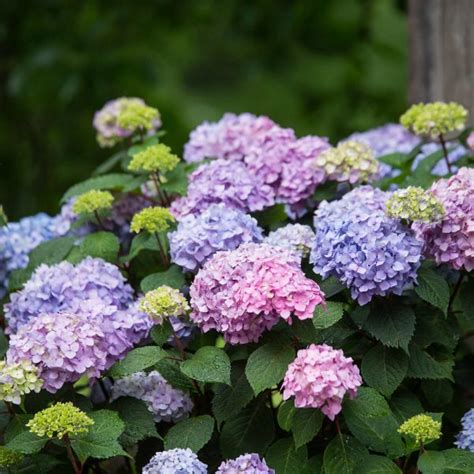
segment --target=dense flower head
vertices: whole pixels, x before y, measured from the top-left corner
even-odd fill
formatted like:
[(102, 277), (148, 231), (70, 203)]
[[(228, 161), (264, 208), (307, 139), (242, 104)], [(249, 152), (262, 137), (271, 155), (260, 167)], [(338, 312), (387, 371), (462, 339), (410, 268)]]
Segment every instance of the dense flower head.
[(19, 405), (23, 395), (33, 392), (37, 393), (42, 389), (43, 381), (39, 378), (37, 368), (28, 360), (22, 360), (18, 362), (9, 364), (5, 361), (0, 361), (0, 399), (9, 402)]
[(458, 448), (468, 450), (474, 453), (474, 408), (465, 413), (461, 420), (462, 428), (457, 437), (455, 444)]
[(15, 464), (20, 463), (23, 459), (23, 455), (20, 453), (11, 450), (4, 446), (0, 446), (0, 468), (9, 468)]
[(441, 203), (429, 192), (420, 187), (409, 186), (409, 187), (395, 191), (386, 202), (386, 207), (388, 216), (395, 218), (403, 219), (411, 221), (436, 222), (440, 220), (444, 214), (444, 209)]
[(79, 215), (86, 214), (109, 208), (111, 207), (114, 199), (112, 194), (108, 191), (95, 190), (91, 190), (78, 196), (75, 200), (72, 209), (74, 213)]
[(262, 231), (257, 222), (254, 218), (237, 209), (229, 208), (224, 203), (212, 205), (199, 214), (185, 216), (180, 220), (176, 231), (169, 234), (171, 260), (178, 265), (189, 271), (193, 271), (201, 267), (212, 255), (221, 250), (234, 250), (243, 243), (258, 242), (262, 241)]
[(358, 368), (350, 357), (345, 357), (342, 350), (337, 350), (325, 344), (321, 345), (311, 344), (308, 348), (299, 350), (296, 358), (289, 366), (284, 378), (283, 386), (283, 396), (285, 400), (294, 397), (295, 406), (299, 408), (318, 408), (332, 421), (341, 410), (343, 398), (346, 394), (351, 398), (356, 397), (358, 387), (362, 385), (362, 379)]
[(463, 268), (470, 272), (474, 267), (474, 168), (461, 168), (457, 174), (448, 179), (440, 179), (431, 186), (430, 191), (441, 203), (445, 210), (445, 215), (441, 221), (434, 223), (414, 223), (413, 227), (417, 235), (424, 243), (424, 251), (426, 255), (435, 259), (438, 264), (447, 264), (458, 270)]
[(468, 113), (466, 109), (461, 105), (454, 102), (447, 103), (441, 102), (434, 102), (430, 103), (421, 103), (413, 105), (401, 116), (400, 121), (403, 126), (411, 130), (418, 135), (426, 135), (434, 139), (439, 137), (440, 135), (459, 130), (464, 128)]
[(115, 314), (117, 310), (126, 310), (133, 301), (133, 289), (127, 282), (117, 267), (98, 258), (87, 257), (76, 265), (64, 261), (55, 265), (40, 265), (34, 272), (31, 277), (21, 290), (10, 295), (10, 303), (5, 305), (5, 312), (8, 328), (8, 333), (15, 333), (22, 324), (43, 313), (54, 313), (63, 311), (76, 313), (90, 311), (91, 317), (97, 314), (110, 315)]
[(399, 427), (398, 432), (405, 435), (415, 438), (416, 445), (419, 445), (439, 439), (441, 436), (441, 422), (436, 421), (430, 416), (426, 414), (420, 414), (412, 417), (407, 420)]
[[(146, 107), (145, 102), (139, 98), (131, 98), (123, 97), (107, 102), (101, 110), (97, 111), (94, 117), (93, 124), (97, 134), (97, 139), (100, 146), (105, 147), (111, 147), (120, 142), (126, 138), (131, 136), (136, 131), (135, 128), (125, 127), (118, 123), (119, 115), (124, 121), (123, 112), (130, 113), (130, 104), (136, 104), (141, 107)], [(148, 130), (152, 133), (159, 129), (161, 125), (160, 115), (157, 109), (152, 109), (152, 114), (151, 124), (147, 121)]]
[(117, 117), (117, 122), (118, 126), (132, 134), (137, 131), (149, 131), (155, 128), (156, 122), (160, 117), (158, 109), (148, 106), (145, 104), (138, 101), (130, 101), (121, 108)]
[(163, 144), (159, 143), (159, 144), (152, 145), (137, 153), (133, 157), (128, 167), (129, 170), (134, 171), (145, 171), (151, 173), (165, 173), (174, 169), (179, 162), (179, 158), (171, 152), (171, 148)]
[(188, 214), (199, 214), (213, 204), (218, 203), (224, 203), (227, 207), (239, 209), (245, 212), (259, 211), (274, 204), (275, 200), (274, 190), (268, 185), (263, 183), (261, 179), (249, 170), (243, 162), (235, 161), (216, 160), (210, 163), (202, 165), (189, 176), (188, 195), (173, 202), (171, 210), (175, 216), (179, 219)]
[(307, 319), (312, 317), (316, 305), (324, 303), (324, 295), (315, 282), (305, 277), (299, 266), (299, 257), (293, 253), (281, 248), (274, 247), (264, 244), (250, 244), (241, 245), (237, 250), (216, 253), (203, 267), (198, 273), (190, 289), (192, 313), (190, 317), (203, 332), (213, 329), (223, 333), (225, 340), (233, 344), (243, 344), (257, 341), (265, 330), (269, 329), (283, 319), (290, 325), (292, 313), (299, 319)]
[(172, 316), (178, 317), (187, 313), (190, 309), (186, 298), (181, 294), (179, 290), (164, 285), (148, 292), (141, 298), (139, 305), (139, 309), (150, 316), (156, 323), (161, 324), (164, 318)]
[(471, 150), (474, 150), (474, 131), (472, 131), (469, 135), (466, 141), (467, 141), (467, 144)]
[(235, 459), (223, 461), (218, 468), (215, 474), (275, 474), (275, 470), (271, 469), (259, 455), (255, 453), (250, 453), (239, 456)]
[(132, 232), (138, 233), (142, 231), (146, 231), (150, 233), (157, 232), (163, 232), (169, 229), (170, 225), (174, 223), (175, 219), (167, 208), (155, 206), (157, 207), (149, 207), (145, 208), (133, 216), (130, 228)]
[(314, 161), (315, 167), (323, 169), (330, 180), (343, 181), (347, 181), (352, 184), (360, 182), (368, 182), (376, 178), (379, 172), (379, 164), (370, 148), (366, 144), (355, 141), (346, 141), (339, 144), (335, 148), (331, 148), (322, 152)]
[(385, 296), (392, 293), (400, 295), (406, 287), (416, 282), (416, 273), (421, 261), (422, 242), (416, 238), (413, 232), (398, 220), (390, 218), (385, 214), (385, 205), (389, 194), (368, 186), (362, 186), (348, 193), (340, 200), (322, 203), (316, 212), (314, 222), (316, 237), (310, 259), (314, 266), (314, 271), (324, 278), (333, 275), (350, 288), (352, 296), (362, 305), (368, 303), (376, 295)]
[(289, 224), (274, 231), (272, 231), (263, 241), (263, 243), (278, 247), (281, 247), (296, 253), (302, 258), (308, 256), (313, 246), (315, 238), (315, 233), (309, 226), (300, 224)]
[(40, 437), (57, 438), (62, 439), (64, 436), (73, 437), (79, 434), (88, 432), (94, 421), (85, 413), (70, 402), (63, 403), (59, 402), (35, 414), (33, 418), (26, 425), (30, 431)]
[(153, 413), (156, 422), (166, 421), (167, 422), (176, 422), (188, 416), (193, 407), (192, 400), (188, 394), (178, 389), (173, 388), (157, 371), (151, 371), (150, 373), (140, 372), (115, 380), (112, 390), (112, 400), (122, 397), (132, 397), (144, 401), (149, 411)]
[(207, 465), (198, 460), (197, 455), (188, 448), (186, 449), (177, 448), (166, 451), (157, 452), (143, 469), (143, 474), (207, 474)]

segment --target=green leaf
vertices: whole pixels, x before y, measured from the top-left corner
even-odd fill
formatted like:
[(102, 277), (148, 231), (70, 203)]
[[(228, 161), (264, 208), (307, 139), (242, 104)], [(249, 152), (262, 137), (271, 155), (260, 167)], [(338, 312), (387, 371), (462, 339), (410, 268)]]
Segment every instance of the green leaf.
[(406, 389), (401, 389), (396, 392), (391, 398), (389, 403), (395, 417), (399, 425), (411, 417), (423, 412), (424, 409), (417, 397), (413, 393)]
[(423, 379), (447, 379), (453, 381), (452, 370), (455, 362), (451, 359), (439, 361), (416, 345), (412, 344), (410, 348), (409, 366), (407, 376), (412, 378)]
[(188, 175), (197, 168), (196, 167), (195, 164), (185, 163), (181, 162), (171, 171), (167, 173), (164, 180), (161, 184), (161, 188), (166, 191), (172, 194), (177, 194), (183, 196), (187, 195), (188, 181)]
[(336, 195), (337, 187), (338, 183), (333, 181), (328, 181), (320, 186), (319, 184), (313, 195), (313, 199), (320, 202), (320, 201), (332, 199)]
[(0, 329), (0, 358), (3, 358), (8, 348), (8, 341), (4, 333), (4, 331), (1, 327)]
[(408, 357), (401, 349), (388, 348), (378, 344), (363, 356), (361, 368), (364, 381), (370, 386), (374, 388), (384, 395), (390, 397), (406, 376), (408, 368)]
[(212, 403), (212, 407), (214, 415), (219, 425), (224, 421), (235, 415), (251, 401), (253, 397), (253, 391), (246, 377), (243, 364), (239, 363), (233, 363), (231, 371), (231, 386), (220, 385), (216, 388), (214, 397)]
[(369, 457), (365, 458), (356, 466), (355, 470), (355, 474), (401, 474), (402, 472), (400, 468), (392, 461), (385, 457), (377, 455), (370, 455)]
[(354, 474), (356, 466), (369, 456), (367, 449), (363, 446), (353, 437), (345, 435), (341, 435), (335, 437), (327, 446), (324, 452), (323, 458), (324, 474)]
[(410, 154), (396, 153), (393, 153), (384, 155), (378, 157), (377, 160), (389, 165), (393, 167), (400, 168), (404, 165), (411, 160), (411, 158)]
[(127, 151), (122, 150), (112, 155), (112, 156), (107, 159), (100, 165), (94, 170), (93, 174), (94, 176), (101, 175), (110, 171), (124, 159), (127, 155)]
[(132, 260), (137, 257), (140, 252), (145, 250), (149, 250), (158, 252), (159, 250), (158, 243), (156, 239), (156, 235), (147, 233), (148, 232), (142, 232), (134, 237), (131, 243), (129, 253), (121, 259), (124, 262), (128, 262)]
[(314, 438), (321, 428), (324, 417), (320, 410), (309, 408), (296, 409), (294, 414), (291, 427), (296, 449), (297, 449), (309, 442)]
[(123, 446), (131, 446), (144, 439), (154, 437), (159, 437), (157, 432), (153, 415), (148, 409), (143, 401), (128, 397), (123, 397), (113, 402), (112, 407), (119, 412), (120, 418), (125, 422), (125, 429), (119, 440)]
[(202, 415), (204, 416), (193, 417), (182, 421), (170, 428), (164, 439), (164, 446), (165, 450), (177, 448), (188, 448), (195, 452), (197, 452), (207, 444), (211, 438), (214, 430), (214, 419), (208, 415)]
[(182, 372), (190, 378), (203, 382), (220, 382), (230, 385), (230, 361), (226, 353), (221, 349), (210, 346), (206, 346), (201, 348), (194, 354), (192, 358), (182, 362), (180, 367)]
[(188, 377), (182, 373), (178, 362), (171, 360), (161, 359), (155, 366), (156, 370), (164, 377), (169, 384), (178, 389), (185, 391), (194, 391), (196, 390), (194, 386), (193, 381)]
[(294, 407), (294, 403), (291, 399), (286, 401), (285, 401), (279, 406), (277, 414), (277, 418), (278, 424), (282, 429), (286, 431), (290, 431), (292, 427), (295, 414), (297, 410), (295, 406)]
[(439, 380), (422, 380), (421, 387), (423, 392), (426, 398), (429, 402), (431, 406), (438, 407), (443, 407), (447, 405), (452, 401), (454, 394), (453, 386), (451, 382), (445, 379), (441, 379)]
[(455, 449), (450, 449), (443, 451), (426, 451), (418, 458), (418, 468), (422, 474), (472, 474), (474, 471), (474, 453), (465, 450)]
[(97, 258), (101, 258), (106, 261), (111, 262), (115, 262), (120, 248), (119, 238), (111, 232), (104, 232), (100, 231), (86, 236), (79, 246), (79, 257), (80, 255), (79, 261), (88, 256), (91, 256)]
[(448, 284), (445, 279), (434, 270), (433, 269), (421, 267), (418, 272), (418, 286), (414, 287), (416, 292), (419, 297), (436, 307), (442, 310), (446, 316), (450, 297), (450, 292)]
[(268, 228), (271, 230), (275, 230), (276, 228), (280, 227), (282, 223), (287, 221), (288, 217), (285, 211), (285, 206), (282, 204), (277, 204), (268, 208), (263, 211), (257, 212), (254, 215), (258, 222), (260, 226)]
[(397, 430), (399, 426), (387, 402), (378, 392), (371, 388), (362, 387), (359, 389), (358, 396), (353, 400), (346, 400), (344, 404), (344, 417), (351, 433), (362, 443), (372, 450), (378, 452), (384, 453), (394, 458), (401, 456), (404, 452), (404, 446), (401, 438)]
[(169, 269), (163, 272), (160, 272), (149, 275), (142, 280), (140, 286), (142, 291), (146, 293), (161, 286), (166, 285), (176, 289), (180, 289), (186, 284), (184, 275), (182, 271), (179, 267), (175, 265), (171, 265)]
[[(10, 471), (16, 474), (30, 474), (28, 473), (37, 474), (60, 473), (64, 472), (66, 465), (64, 461), (56, 458), (50, 455), (39, 453), (33, 455), (29, 455), (23, 459), (22, 463), (16, 466), (14, 470)], [(64, 466), (60, 469), (59, 469), (60, 465)]]
[(307, 453), (305, 448), (296, 449), (290, 437), (285, 439), (281, 439), (275, 442), (268, 450), (265, 456), (266, 463), (272, 468), (275, 469), (278, 474), (291, 474), (300, 473), (303, 465), (307, 462)]
[(7, 428), (5, 434), (5, 446), (13, 451), (25, 454), (33, 454), (39, 452), (49, 439), (41, 438), (30, 432), (28, 427), (26, 427), (27, 422), (32, 418), (32, 415), (18, 415), (12, 419)]
[(143, 370), (154, 365), (167, 356), (166, 352), (161, 348), (154, 346), (147, 346), (134, 349), (129, 352), (124, 359), (114, 364), (110, 370), (110, 374), (114, 377), (123, 377)]
[(294, 349), (288, 344), (282, 344), (275, 342), (270, 342), (260, 347), (249, 356), (245, 371), (246, 375), (256, 395), (265, 389), (274, 386), (282, 380), (289, 364), (293, 361), (295, 356)]
[(319, 286), (324, 293), (326, 298), (329, 298), (337, 294), (342, 291), (346, 288), (337, 278), (331, 276), (321, 282)]
[(127, 456), (127, 454), (122, 448), (118, 440), (125, 429), (125, 425), (116, 412), (108, 410), (101, 410), (88, 413), (88, 416), (94, 420), (94, 424), (90, 428), (88, 432), (80, 435), (71, 440), (71, 444), (74, 451), (83, 463), (87, 458), (91, 457), (99, 459), (104, 459), (116, 456)]
[(167, 342), (169, 338), (173, 335), (173, 329), (170, 321), (166, 319), (161, 324), (153, 326), (150, 334), (154, 342), (160, 347)]
[(314, 313), (312, 321), (316, 329), (324, 329), (329, 327), (338, 322), (342, 318), (344, 310), (344, 306), (343, 303), (329, 301), (326, 303), (326, 307), (320, 305), (316, 307)]
[(412, 338), (414, 333), (416, 319), (415, 314), (411, 308), (397, 304), (385, 304), (376, 308), (380, 310), (372, 309), (364, 325), (364, 329), (368, 331), (371, 335), (388, 347), (400, 347), (408, 353), (408, 344)]
[(225, 422), (221, 434), (220, 444), (222, 453), (225, 458), (234, 458), (244, 453), (251, 452), (259, 453), (263, 455), (273, 440), (275, 433), (272, 412), (266, 405), (264, 399), (262, 398), (249, 405), (236, 415)]
[(29, 254), (29, 260), (28, 267), (35, 268), (41, 264), (55, 264), (61, 262), (67, 255), (73, 246), (75, 241), (75, 237), (62, 237), (50, 240), (39, 245)]

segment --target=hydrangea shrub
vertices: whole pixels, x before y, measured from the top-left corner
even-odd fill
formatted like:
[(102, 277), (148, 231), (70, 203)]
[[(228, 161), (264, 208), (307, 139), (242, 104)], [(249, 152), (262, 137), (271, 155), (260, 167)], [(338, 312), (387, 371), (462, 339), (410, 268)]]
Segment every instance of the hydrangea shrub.
[(472, 364), (474, 356), (474, 180), (473, 131), (467, 127), (466, 110), (458, 104), (417, 104), (401, 117), (401, 124), (388, 124), (369, 131), (357, 131), (334, 145), (316, 134), (302, 137), (265, 116), (226, 114), (221, 120), (197, 125), (180, 151), (167, 147), (160, 112), (140, 98), (113, 99), (97, 112), (93, 121), (99, 146), (118, 149), (90, 178), (66, 190), (55, 217), (41, 214), (10, 223), (2, 211), (0, 225), (0, 294), (2, 301), (0, 380), (0, 471), (11, 472), (91, 473), (206, 474), (337, 474), (474, 472), (474, 414)]

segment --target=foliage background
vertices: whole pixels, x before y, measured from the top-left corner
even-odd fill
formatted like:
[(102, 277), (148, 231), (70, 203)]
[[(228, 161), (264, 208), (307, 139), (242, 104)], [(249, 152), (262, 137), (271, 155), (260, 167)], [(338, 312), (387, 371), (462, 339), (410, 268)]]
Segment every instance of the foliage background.
[(179, 154), (190, 130), (204, 119), (217, 119), (226, 111), (267, 114), (282, 125), (294, 127), (298, 134), (316, 133), (336, 140), (355, 130), (361, 130), (397, 118), (406, 106), (406, 2), (393, 0), (302, 0), (294, 2), (279, 0), (209, 0), (191, 1), (155, 0), (111, 3), (99, 0), (87, 0), (77, 3), (58, 0), (20, 0), (0, 4), (0, 199), (11, 219), (43, 210), (56, 213), (58, 198), (68, 186), (85, 178), (109, 154), (97, 147), (91, 124), (93, 113), (108, 99), (123, 95), (139, 96), (160, 109), (167, 132), (165, 139)]

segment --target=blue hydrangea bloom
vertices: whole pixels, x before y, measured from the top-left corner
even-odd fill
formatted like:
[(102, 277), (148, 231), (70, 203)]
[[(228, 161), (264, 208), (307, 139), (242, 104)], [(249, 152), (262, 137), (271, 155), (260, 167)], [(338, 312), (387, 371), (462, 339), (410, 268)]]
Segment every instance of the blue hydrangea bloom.
[(313, 245), (315, 237), (314, 231), (309, 226), (300, 224), (289, 224), (274, 231), (270, 232), (268, 236), (264, 238), (263, 242), (272, 246), (281, 247), (296, 253), (301, 259), (308, 256)]
[(198, 460), (198, 456), (188, 448), (186, 449), (177, 448), (166, 451), (157, 452), (143, 469), (142, 474), (207, 474), (207, 465)]
[(233, 250), (245, 243), (257, 243), (262, 241), (262, 232), (255, 219), (239, 210), (229, 208), (224, 203), (212, 205), (200, 214), (196, 216), (190, 215), (183, 217), (179, 223), (177, 230), (169, 234), (171, 260), (188, 271), (194, 271), (201, 267), (215, 252), (225, 250)]
[(222, 462), (215, 474), (275, 474), (275, 471), (267, 465), (265, 460), (260, 458), (259, 454), (252, 453), (246, 454), (240, 456), (235, 459), (229, 460)]
[(474, 453), (474, 408), (467, 411), (461, 420), (462, 425), (462, 429), (458, 435), (455, 444), (458, 448), (468, 450)]
[(375, 295), (385, 296), (392, 293), (400, 295), (406, 287), (416, 282), (416, 273), (421, 261), (422, 242), (416, 239), (412, 231), (403, 225), (397, 220), (389, 218), (385, 213), (385, 202), (389, 194), (369, 186), (362, 186), (348, 193), (342, 199), (328, 203), (323, 201), (315, 214), (314, 221), (316, 236), (310, 259), (314, 266), (314, 271), (325, 278), (331, 275), (335, 276), (351, 290), (352, 297), (362, 305), (370, 302)]

